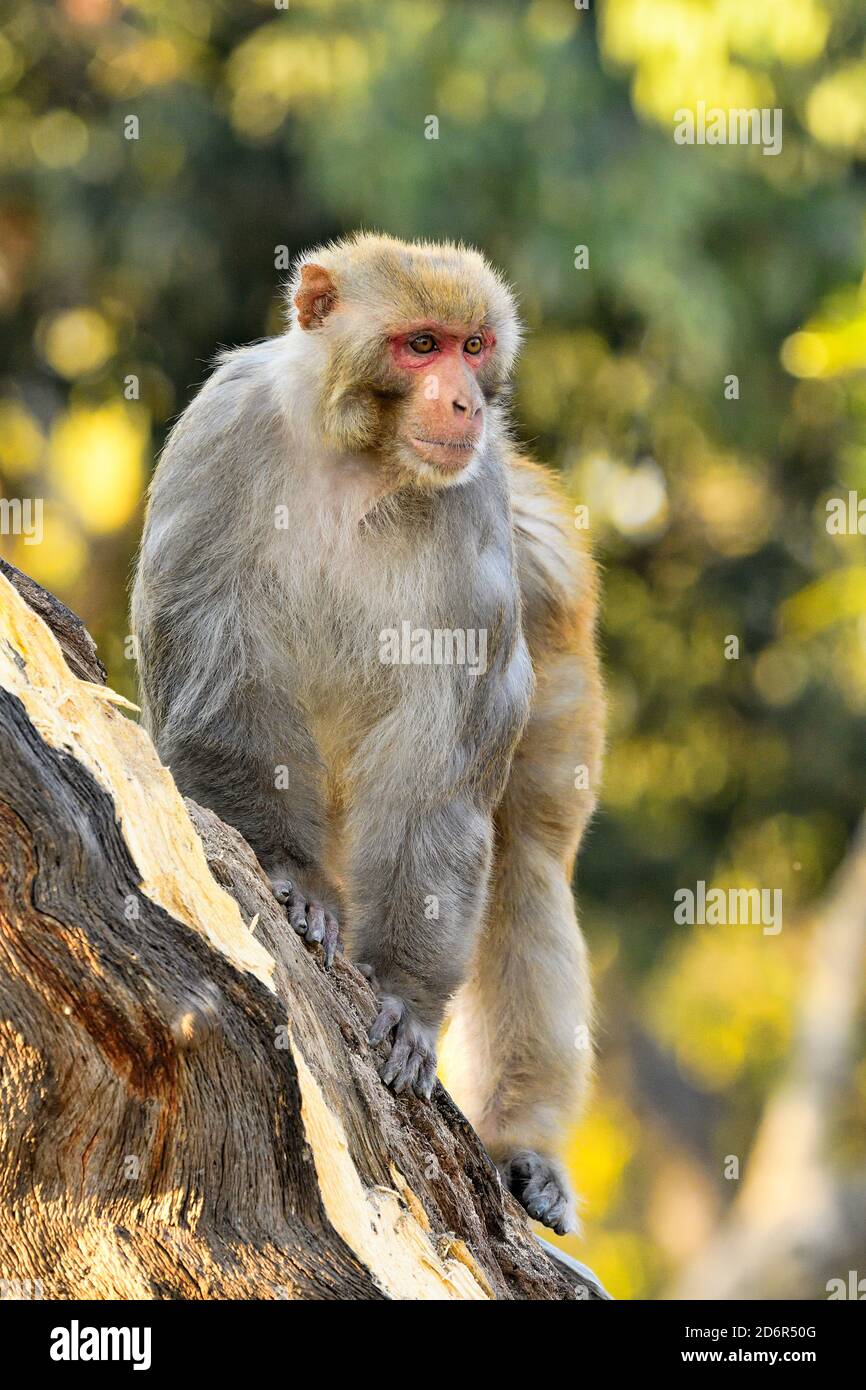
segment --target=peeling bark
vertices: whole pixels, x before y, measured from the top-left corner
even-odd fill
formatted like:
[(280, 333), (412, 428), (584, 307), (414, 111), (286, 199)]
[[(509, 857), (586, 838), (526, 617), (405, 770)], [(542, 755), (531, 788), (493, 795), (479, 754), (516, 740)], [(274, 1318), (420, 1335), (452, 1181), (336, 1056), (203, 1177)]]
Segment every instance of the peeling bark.
[(394, 1095), (382, 1085), (366, 1034), (376, 1008), (367, 981), (342, 957), (330, 974), (289, 928), (247, 843), (209, 811), (183, 800), (144, 732), (125, 715), (79, 619), (26, 577), (3, 563), (0, 591), (0, 1280), (40, 1282), (45, 1298), (300, 1299), (595, 1299), (602, 1291), (538, 1243), (523, 1212), (504, 1191), (480, 1141), (439, 1083), (429, 1104)]

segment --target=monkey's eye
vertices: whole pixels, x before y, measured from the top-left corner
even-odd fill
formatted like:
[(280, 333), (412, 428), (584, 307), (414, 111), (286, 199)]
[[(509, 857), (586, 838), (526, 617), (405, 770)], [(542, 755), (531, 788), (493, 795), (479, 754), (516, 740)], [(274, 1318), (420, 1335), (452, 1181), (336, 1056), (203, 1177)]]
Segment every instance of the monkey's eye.
[(483, 349), (484, 344), (481, 335), (472, 335), (464, 344), (464, 352), (470, 355), (478, 355)]
[(432, 334), (427, 333), (423, 333), (416, 336), (409, 341), (409, 345), (412, 350), (420, 355), (425, 355), (429, 354), (435, 350), (437, 345), (435, 339)]

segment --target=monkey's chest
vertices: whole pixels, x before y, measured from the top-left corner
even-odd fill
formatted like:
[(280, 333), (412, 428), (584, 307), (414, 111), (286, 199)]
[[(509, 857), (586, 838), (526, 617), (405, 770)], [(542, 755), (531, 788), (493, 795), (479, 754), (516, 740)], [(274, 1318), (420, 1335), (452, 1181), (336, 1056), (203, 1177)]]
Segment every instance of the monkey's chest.
[(379, 534), (369, 529), (326, 539), (313, 525), (295, 538), (291, 567), (285, 575), (282, 608), (291, 690), (317, 730), (317, 742), (339, 748), (355, 742), (363, 732), (402, 708), (411, 707), (417, 722), (441, 717), (443, 709), (455, 709), (471, 700), (507, 625), (502, 616), (516, 607), (513, 571), (485, 546), (465, 546), (460, 550), (434, 527), (417, 527), (412, 536)]
[(369, 596), (352, 595), (349, 601), (335, 600), (333, 595), (323, 591), (317, 611), (294, 625), (291, 658), (295, 688), (308, 709), (333, 715), (334, 710), (368, 711), (371, 717), (385, 713), (397, 700), (437, 698), (444, 686), (457, 687), (485, 672), (488, 660), (488, 628), (463, 607), (456, 613), (432, 601), (425, 603), (422, 596), (395, 596), (393, 602), (371, 602)]

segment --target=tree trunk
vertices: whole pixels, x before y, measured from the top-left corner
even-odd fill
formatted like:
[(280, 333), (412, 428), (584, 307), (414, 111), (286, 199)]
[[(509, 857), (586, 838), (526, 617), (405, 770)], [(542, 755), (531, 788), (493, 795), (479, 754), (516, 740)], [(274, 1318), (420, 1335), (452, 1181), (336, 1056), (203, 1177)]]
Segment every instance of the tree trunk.
[(247, 843), (213, 814), (183, 800), (145, 733), (122, 712), (126, 702), (106, 688), (93, 643), (78, 619), (32, 582), (3, 563), (0, 586), (0, 1101), (0, 1280), (48, 1298), (591, 1299), (605, 1296), (588, 1273), (539, 1243), (469, 1125), (439, 1083), (429, 1104), (392, 1095), (381, 1082), (367, 1036), (375, 1001), (365, 979), (341, 956), (330, 974), (289, 928)]

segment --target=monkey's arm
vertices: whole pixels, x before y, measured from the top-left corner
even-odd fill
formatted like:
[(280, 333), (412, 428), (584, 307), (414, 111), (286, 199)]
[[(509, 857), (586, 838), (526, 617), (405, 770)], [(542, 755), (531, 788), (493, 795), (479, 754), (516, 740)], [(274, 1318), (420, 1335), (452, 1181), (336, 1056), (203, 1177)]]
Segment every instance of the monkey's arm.
[(274, 407), (268, 364), (274, 347), (265, 344), (228, 355), (173, 429), (154, 478), (133, 593), (133, 629), (136, 633), (144, 720), (181, 790), (239, 829), (254, 848), (295, 929), (312, 941), (325, 941), (326, 960), (335, 947), (338, 895), (320, 870), (324, 819), (321, 759), (293, 690), (293, 675), (286, 658), (285, 605), (267, 557), (274, 530), (274, 502), (283, 496), (286, 444), (283, 423)]
[(436, 1039), (447, 1000), (461, 982), (475, 938), (486, 891), (492, 839), (491, 818), (464, 797), (456, 797), (437, 810), (423, 809), (389, 826), (381, 821), (388, 808), (380, 803), (372, 819), (365, 814), (357, 828), (355, 867), (352, 878), (356, 896), (351, 906), (353, 954), (370, 969), (372, 980), (379, 993), (381, 1011), (371, 1031), (371, 1041), (380, 1042), (394, 1030), (396, 1039), (382, 1076), (398, 1091), (412, 1087), (420, 1094), (430, 1095), (436, 1070)]
[[(228, 623), (214, 636), (212, 628), (220, 605), (161, 606), (158, 587), (139, 586), (136, 607), (140, 684), (147, 722), (161, 757), (184, 794), (215, 812), (241, 832), (254, 849), (294, 929), (312, 944), (323, 943), (326, 964), (330, 965), (338, 942), (339, 895), (322, 871), (323, 808), (321, 760), (298, 705), (287, 698), (276, 679), (265, 680), (243, 673), (255, 664), (251, 653)], [(199, 665), (188, 656), (209, 644), (219, 647), (221, 679), (214, 673), (203, 684)]]
[[(425, 705), (437, 713), (424, 721), (419, 710), (400, 709), (372, 732), (355, 761), (353, 805), (347, 823), (353, 896), (350, 907), (352, 956), (369, 967), (380, 997), (380, 1013), (371, 1030), (372, 1042), (395, 1038), (382, 1077), (399, 1092), (408, 1089), (429, 1097), (436, 1074), (436, 1040), (447, 1002), (465, 978), (485, 904), (492, 851), (492, 809), (509, 766), (512, 749), (525, 719), (532, 673), (521, 635), (511, 652), (477, 683), (464, 723), (467, 734), (457, 741), (445, 722), (452, 707), (427, 688)], [(418, 673), (420, 682), (444, 678), (442, 672), (428, 669)], [(442, 727), (430, 726), (431, 717), (443, 720)]]

